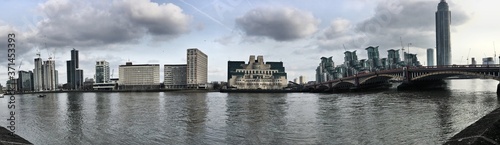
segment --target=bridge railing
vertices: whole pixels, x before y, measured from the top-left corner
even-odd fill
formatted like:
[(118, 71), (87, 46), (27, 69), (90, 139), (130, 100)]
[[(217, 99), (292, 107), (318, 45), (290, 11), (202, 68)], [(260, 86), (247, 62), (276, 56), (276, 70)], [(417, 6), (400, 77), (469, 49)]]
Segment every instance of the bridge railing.
[[(409, 70), (428, 69), (437, 69), (456, 68), (489, 68), (500, 67), (500, 65), (498, 64), (482, 64), (480, 65), (450, 65), (430, 66), (410, 66), (406, 68)], [(356, 77), (360, 77), (369, 76), (374, 74), (378, 74), (395, 73), (400, 72), (404, 69), (402, 68), (394, 68), (396, 69), (381, 70), (370, 72), (363, 72), (341, 78), (335, 80), (331, 80), (326, 82), (311, 84), (314, 85), (324, 84), (328, 83), (335, 82), (352, 79)]]

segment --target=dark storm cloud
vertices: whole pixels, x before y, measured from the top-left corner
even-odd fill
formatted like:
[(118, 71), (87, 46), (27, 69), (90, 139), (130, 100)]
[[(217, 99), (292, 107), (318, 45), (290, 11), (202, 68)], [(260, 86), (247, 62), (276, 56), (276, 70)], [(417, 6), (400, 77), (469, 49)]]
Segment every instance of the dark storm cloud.
[[(325, 39), (320, 37), (318, 40), (319, 47), (328, 50), (341, 48), (342, 44), (344, 44), (348, 47), (356, 49), (362, 49), (371, 45), (380, 46), (382, 50), (390, 48), (401, 48), (400, 36), (403, 40), (404, 45), (406, 48), (408, 43), (412, 43), (412, 47), (419, 47), (424, 48), (435, 47), (435, 14), (438, 2), (432, 1), (403, 1), (387, 0), (379, 2), (375, 10), (374, 16), (363, 21), (357, 24), (353, 25), (352, 33), (341, 37), (336, 37), (332, 39)], [(460, 7), (449, 2), (452, 18), (452, 26), (457, 26), (465, 23), (469, 20), (469, 16)]]
[(134, 43), (147, 34), (157, 37), (166, 38), (163, 40), (174, 38), (189, 31), (189, 24), (191, 17), (183, 13), (181, 8), (173, 4), (161, 4), (153, 3), (148, 0), (138, 0), (134, 1), (128, 0), (118, 0), (111, 3), (96, 2), (92, 3), (85, 1), (70, 2), (65, 0), (51, 0), (39, 6), (39, 11), (46, 14), (45, 19), (38, 24), (37, 38), (44, 38), (45, 43), (51, 47), (88, 47), (124, 43)]
[(238, 28), (239, 28), (244, 32), (246, 36), (253, 37), (264, 37), (272, 39), (278, 41), (291, 41), (309, 36), (317, 31), (317, 26), (319, 22), (311, 13), (303, 11), (293, 8), (259, 8), (248, 11), (244, 16), (236, 18), (235, 22)]

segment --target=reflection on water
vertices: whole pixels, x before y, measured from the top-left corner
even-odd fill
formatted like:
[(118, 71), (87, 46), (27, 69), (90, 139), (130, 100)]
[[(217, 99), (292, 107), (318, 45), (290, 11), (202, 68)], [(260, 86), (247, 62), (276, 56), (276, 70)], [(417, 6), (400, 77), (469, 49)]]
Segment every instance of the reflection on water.
[[(39, 98), (35, 95), (26, 94), (17, 96), (16, 121), (17, 133), (36, 144), (416, 144), (440, 144), (498, 106), (499, 102), (495, 92), (498, 81), (474, 79), (476, 80), (450, 80), (447, 90), (410, 92), (400, 92), (393, 90), (378, 92), (334, 94), (318, 94), (304, 93), (282, 94), (210, 93), (174, 93), (164, 92), (110, 93), (61, 93), (49, 94), (44, 98)], [(9, 115), (7, 110), (0, 110), (0, 114), (5, 118)], [(7, 105), (7, 99), (1, 99), (0, 105)], [(0, 125), (4, 126), (8, 123), (4, 121)]]

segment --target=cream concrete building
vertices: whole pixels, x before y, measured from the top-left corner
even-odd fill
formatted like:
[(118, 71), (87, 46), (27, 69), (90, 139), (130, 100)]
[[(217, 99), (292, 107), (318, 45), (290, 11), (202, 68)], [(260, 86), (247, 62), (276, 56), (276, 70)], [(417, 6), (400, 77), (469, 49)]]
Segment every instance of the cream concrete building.
[(57, 87), (57, 81), (56, 83), (57, 77), (57, 72), (55, 69), (55, 61), (50, 58), (48, 60), (44, 61), (44, 63), (42, 67), (43, 85), (43, 90), (55, 90)]
[(164, 84), (166, 89), (177, 89), (186, 88), (187, 86), (186, 79), (187, 81), (187, 75), (186, 77), (187, 71), (187, 65), (185, 64), (165, 64), (164, 67)]
[(208, 56), (204, 53), (196, 48), (191, 48), (187, 50), (187, 87), (190, 88), (195, 88), (204, 87), (207, 83), (208, 63)]
[(134, 65), (130, 62), (127, 62), (126, 65), (120, 65), (119, 68), (119, 85), (158, 85), (158, 87), (160, 83), (159, 79), (160, 73), (159, 74), (160, 67), (159, 69), (159, 64), (138, 64)]
[(264, 63), (263, 56), (257, 56), (257, 60), (255, 60), (255, 56), (251, 55), (247, 64), (243, 61), (228, 61), (228, 82), (230, 88), (245, 89), (263, 89), (267, 90), (278, 89), (283, 89), (288, 85), (286, 72), (282, 62), (268, 62)]

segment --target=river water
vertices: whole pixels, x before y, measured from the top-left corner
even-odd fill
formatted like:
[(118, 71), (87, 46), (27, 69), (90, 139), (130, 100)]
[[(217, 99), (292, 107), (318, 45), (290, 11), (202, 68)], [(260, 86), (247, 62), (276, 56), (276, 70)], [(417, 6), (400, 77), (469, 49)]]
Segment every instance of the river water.
[[(52, 93), (41, 99), (32, 94), (16, 95), (16, 133), (35, 144), (202, 144), (440, 144), (472, 123), (500, 106), (496, 93), (498, 81), (492, 80), (471, 79), (473, 80), (449, 80), (447, 90), (400, 92), (393, 89), (379, 92), (328, 94), (301, 93), (273, 94), (219, 93), (218, 92), (202, 93), (138, 92), (136, 93)], [(0, 111), (1, 118), (0, 125), (7, 126), (8, 111), (7, 106), (7, 99), (0, 100), (0, 106), (5, 106)]]

